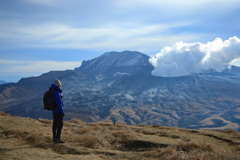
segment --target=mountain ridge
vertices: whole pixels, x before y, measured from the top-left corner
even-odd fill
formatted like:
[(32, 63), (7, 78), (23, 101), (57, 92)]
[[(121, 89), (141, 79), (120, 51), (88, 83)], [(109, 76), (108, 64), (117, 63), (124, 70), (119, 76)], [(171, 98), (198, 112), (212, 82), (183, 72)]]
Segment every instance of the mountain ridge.
[[(42, 110), (42, 96), (44, 92), (56, 78), (60, 79), (62, 83), (64, 98), (64, 109), (66, 113), (66, 119), (70, 119), (74, 117), (82, 119), (83, 121), (94, 122), (110, 119), (120, 123), (135, 124), (157, 124), (178, 127), (197, 129), (201, 128), (208, 129), (229, 129), (240, 130), (240, 117), (238, 116), (240, 112), (238, 93), (240, 89), (240, 80), (238, 67), (221, 72), (211, 72), (179, 77), (158, 77), (150, 75), (154, 67), (148, 62), (149, 56), (139, 52), (123, 51), (125, 52), (108, 52), (92, 60), (86, 61), (79, 67), (74, 70), (70, 70), (57, 72), (49, 72), (38, 77), (27, 78), (21, 80), (16, 84), (0, 86), (0, 98), (2, 101), (0, 110), (15, 115), (36, 118), (52, 118), (50, 113)], [(16, 96), (15, 92), (21, 92)]]
[(148, 63), (149, 56), (142, 54), (144, 53), (137, 52), (125, 51), (121, 52), (117, 52), (113, 51), (114, 52), (107, 52), (100, 56), (91, 60), (85, 61), (83, 61), (81, 66), (74, 69), (76, 70), (83, 73), (92, 74), (100, 74), (105, 72), (109, 70), (111, 70), (111, 68), (130, 67), (145, 66), (151, 66), (149, 62)]
[(0, 85), (5, 84), (10, 82), (3, 81), (5, 80), (0, 80)]

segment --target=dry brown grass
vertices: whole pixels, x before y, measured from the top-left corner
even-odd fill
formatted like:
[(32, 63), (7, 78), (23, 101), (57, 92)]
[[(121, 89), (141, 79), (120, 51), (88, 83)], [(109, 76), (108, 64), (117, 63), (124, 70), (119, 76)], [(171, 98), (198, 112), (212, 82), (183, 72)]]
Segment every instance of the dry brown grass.
[[(113, 125), (111, 121), (106, 121), (99, 123), (86, 123), (76, 119), (64, 122), (64, 127), (62, 133), (62, 139), (67, 142), (64, 144), (52, 144), (52, 133), (51, 131), (52, 121), (43, 119), (35, 120), (29, 118), (13, 117), (0, 111), (0, 144), (0, 153), (4, 159), (89, 159), (126, 160), (153, 160), (157, 159), (164, 160), (192, 160), (196, 159), (203, 160), (215, 160), (219, 159), (226, 160), (238, 160), (240, 156), (240, 137), (238, 132), (232, 130), (222, 131), (192, 130), (178, 128), (166, 127), (157, 125), (153, 126), (143, 125), (132, 126), (121, 124)], [(20, 157), (24, 154), (23, 158)]]
[(81, 120), (74, 118), (69, 121), (70, 123), (81, 124), (83, 123)]
[(50, 137), (43, 136), (45, 135), (43, 133), (39, 133), (33, 132), (35, 133), (27, 134), (24, 138), (26, 141), (36, 147), (43, 148), (48, 148), (50, 143), (51, 143), (51, 141)]
[(0, 116), (11, 116), (9, 114), (2, 112), (0, 112)]
[(226, 133), (228, 134), (229, 133), (239, 133), (237, 131), (233, 130), (223, 130), (219, 132)]
[(186, 152), (188, 153), (194, 150), (202, 151), (207, 152), (213, 152), (213, 148), (211, 144), (206, 144), (205, 141), (202, 145), (200, 142), (200, 144), (196, 142), (188, 142), (186, 143), (181, 143), (178, 145), (176, 147), (177, 150)]
[(51, 121), (49, 120), (43, 119), (39, 118), (41, 119), (38, 119), (38, 121), (44, 124), (50, 125), (51, 123)]

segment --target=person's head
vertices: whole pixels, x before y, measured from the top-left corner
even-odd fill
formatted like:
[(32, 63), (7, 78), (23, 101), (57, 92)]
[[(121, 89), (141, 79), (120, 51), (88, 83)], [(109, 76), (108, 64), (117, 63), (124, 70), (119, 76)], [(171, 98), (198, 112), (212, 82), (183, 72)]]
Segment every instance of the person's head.
[(61, 84), (60, 80), (56, 79), (54, 82), (54, 86), (55, 85), (59, 88), (61, 88)]

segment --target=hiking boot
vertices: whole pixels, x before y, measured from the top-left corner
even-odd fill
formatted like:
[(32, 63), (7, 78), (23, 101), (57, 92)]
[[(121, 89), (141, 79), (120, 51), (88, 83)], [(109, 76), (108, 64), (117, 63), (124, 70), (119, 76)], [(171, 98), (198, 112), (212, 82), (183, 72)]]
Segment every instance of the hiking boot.
[(65, 143), (65, 142), (59, 139), (55, 139), (54, 143)]
[(55, 143), (56, 139), (57, 138), (53, 138), (52, 142)]

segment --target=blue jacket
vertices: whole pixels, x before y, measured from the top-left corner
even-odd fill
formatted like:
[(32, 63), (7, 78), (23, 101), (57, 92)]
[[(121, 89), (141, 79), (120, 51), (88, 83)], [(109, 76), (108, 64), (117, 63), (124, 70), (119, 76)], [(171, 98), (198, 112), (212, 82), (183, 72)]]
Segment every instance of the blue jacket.
[(52, 88), (56, 91), (54, 91), (54, 96), (53, 97), (54, 101), (57, 105), (58, 108), (53, 110), (52, 111), (53, 114), (62, 113), (64, 113), (63, 106), (62, 107), (63, 102), (62, 104), (62, 100), (60, 96), (60, 95), (62, 92), (63, 91), (56, 86), (57, 85), (51, 84)]

